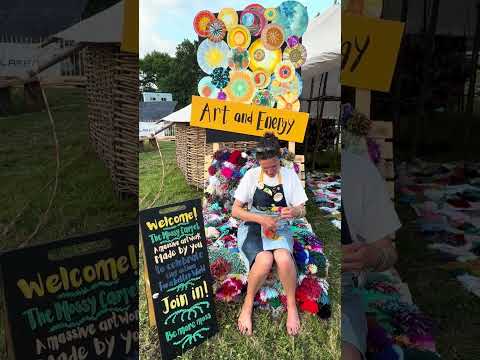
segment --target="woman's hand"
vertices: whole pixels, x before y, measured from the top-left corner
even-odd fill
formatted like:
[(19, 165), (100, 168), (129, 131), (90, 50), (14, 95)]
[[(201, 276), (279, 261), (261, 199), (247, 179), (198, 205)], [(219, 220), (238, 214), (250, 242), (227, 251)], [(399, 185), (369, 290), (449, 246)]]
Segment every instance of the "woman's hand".
[(277, 225), (277, 220), (274, 218), (270, 216), (260, 216), (259, 223), (261, 226), (268, 230), (275, 231), (276, 231)]
[(281, 219), (288, 219), (300, 217), (303, 212), (303, 206), (299, 206), (295, 207), (285, 207), (281, 209)]
[(366, 270), (374, 266), (378, 263), (379, 249), (367, 244), (359, 243), (356, 243), (348, 245), (342, 245), (342, 272), (356, 272)]

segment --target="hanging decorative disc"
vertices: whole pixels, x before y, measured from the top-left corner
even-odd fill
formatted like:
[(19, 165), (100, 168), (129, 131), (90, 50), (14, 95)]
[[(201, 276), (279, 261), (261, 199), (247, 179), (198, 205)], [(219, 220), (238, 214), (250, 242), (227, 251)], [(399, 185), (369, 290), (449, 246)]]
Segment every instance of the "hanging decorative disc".
[(218, 19), (215, 19), (212, 21), (207, 25), (208, 39), (214, 42), (218, 42), (222, 41), (225, 37), (227, 30), (226, 26), (223, 21)]
[(219, 91), (213, 84), (212, 81), (212, 77), (208, 76), (203, 78), (199, 81), (198, 88), (198, 92), (201, 97), (216, 99), (218, 95)]
[(300, 41), (298, 37), (294, 35), (291, 35), (287, 40), (287, 45), (290, 47), (294, 47), (300, 43)]
[(264, 69), (268, 73), (272, 73), (279, 62), (281, 62), (282, 57), (282, 53), (280, 49), (272, 50), (268, 50), (263, 44), (262, 39), (258, 39), (249, 47), (250, 59), (250, 68), (253, 72), (258, 69)]
[(276, 20), (278, 16), (278, 12), (276, 8), (267, 8), (266, 10), (265, 8), (264, 15), (266, 20), (271, 22)]
[(277, 108), (280, 109), (284, 109), (286, 110), (298, 112), (300, 109), (300, 101), (297, 99), (292, 102), (291, 102), (284, 96), (280, 96), (276, 98), (277, 102)]
[(228, 97), (230, 101), (234, 101), (239, 102), (250, 104), (255, 94), (256, 90), (255, 84), (253, 80), (253, 75), (250, 71), (246, 70), (247, 71), (232, 71), (230, 74), (230, 81), (228, 85), (224, 90)]
[(261, 38), (263, 44), (267, 49), (272, 50), (280, 49), (285, 41), (285, 35), (282, 27), (276, 24), (267, 24), (262, 31)]
[(243, 70), (248, 68), (250, 61), (250, 56), (248, 51), (241, 48), (237, 48), (235, 49), (231, 49), (228, 60), (228, 66), (233, 70)]
[(230, 30), (233, 26), (238, 25), (238, 15), (236, 10), (232, 8), (224, 8), (219, 12), (218, 17), (218, 19), (223, 21), (227, 28), (227, 31), (231, 31)]
[(307, 51), (305, 47), (301, 44), (297, 44), (296, 46), (286, 48), (283, 55), (283, 60), (289, 60), (297, 69), (301, 67), (306, 62), (307, 58)]
[(258, 12), (254, 10), (244, 10), (240, 17), (240, 24), (244, 25), (250, 32), (252, 36), (259, 36), (266, 24), (266, 21), (262, 10), (262, 13)]
[(231, 28), (228, 33), (227, 38), (228, 45), (233, 49), (238, 48), (244, 49), (248, 49), (251, 42), (251, 35), (249, 30), (245, 26), (241, 25), (236, 25)]
[(277, 9), (278, 13), (278, 17), (273, 22), (282, 26), (288, 39), (291, 35), (295, 35), (300, 38), (305, 32), (307, 28), (308, 22), (308, 12), (306, 7), (299, 2), (295, 1), (284, 1)]
[(289, 61), (283, 61), (277, 65), (274, 72), (275, 76), (276, 79), (283, 82), (289, 82), (295, 79), (295, 74), (296, 74), (294, 65)]
[(244, 10), (252, 10), (263, 14), (265, 10), (265, 9), (262, 5), (254, 3), (255, 4), (251, 4), (247, 6), (246, 6)]
[(271, 81), (271, 75), (264, 70), (263, 69), (259, 69), (255, 71), (254, 70), (253, 76), (255, 84), (258, 89), (263, 89), (269, 86)]
[(230, 50), (228, 46), (224, 41), (216, 42), (206, 39), (200, 45), (197, 52), (197, 61), (199, 66), (205, 73), (210, 74), (212, 73), (214, 69), (220, 67), (224, 68), (228, 66), (228, 55)]
[(275, 100), (274, 98), (269, 91), (269, 90), (264, 89), (266, 90), (258, 90), (255, 95), (252, 102), (254, 105), (270, 107), (274, 107), (275, 105)]
[(212, 84), (218, 89), (224, 89), (228, 84), (230, 80), (230, 75), (229, 77), (230, 69), (231, 68), (224, 68), (220, 67), (215, 69), (214, 69), (212, 73)]
[(203, 37), (207, 37), (208, 35), (207, 27), (210, 22), (214, 20), (215, 20), (215, 18), (214, 14), (209, 11), (205, 10), (201, 11), (196, 15), (194, 19), (193, 24), (195, 31), (199, 36)]

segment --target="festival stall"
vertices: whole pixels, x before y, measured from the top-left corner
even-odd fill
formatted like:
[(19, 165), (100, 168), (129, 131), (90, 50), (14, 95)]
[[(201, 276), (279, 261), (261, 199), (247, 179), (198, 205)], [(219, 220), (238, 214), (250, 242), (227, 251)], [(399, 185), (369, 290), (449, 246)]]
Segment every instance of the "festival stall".
[(117, 193), (121, 196), (138, 194), (138, 96), (138, 16), (131, 16), (138, 13), (138, 0), (136, 1), (122, 1), (107, 9), (53, 36), (54, 39), (62, 39), (85, 45), (85, 69), (87, 80), (87, 100), (89, 124), (89, 135), (91, 143), (97, 154), (109, 170)]

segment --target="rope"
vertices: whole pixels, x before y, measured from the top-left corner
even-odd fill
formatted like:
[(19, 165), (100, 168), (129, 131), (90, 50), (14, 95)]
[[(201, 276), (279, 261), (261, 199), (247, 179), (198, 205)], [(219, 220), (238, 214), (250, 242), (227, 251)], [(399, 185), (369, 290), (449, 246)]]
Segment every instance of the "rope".
[(162, 176), (159, 191), (153, 201), (152, 201), (148, 207), (149, 208), (151, 208), (160, 197), (161, 194), (164, 186), (165, 170), (165, 166), (163, 156), (159, 146), (158, 139), (155, 137), (156, 144), (158, 149), (162, 165)]
[(19, 244), (19, 248), (22, 248), (29, 244), (32, 239), (37, 235), (41, 227), (46, 223), (48, 219), (48, 215), (51, 208), (57, 192), (60, 166), (60, 152), (54, 119), (53, 119), (45, 92), (43, 88), (40, 83), (40, 86), (42, 96), (49, 118), (52, 130), (53, 139), (55, 144), (56, 160), (56, 168), (54, 181), (54, 185), (51, 193), (49, 202), (48, 206), (44, 212), (39, 218), (39, 220), (35, 229), (28, 237), (27, 239)]

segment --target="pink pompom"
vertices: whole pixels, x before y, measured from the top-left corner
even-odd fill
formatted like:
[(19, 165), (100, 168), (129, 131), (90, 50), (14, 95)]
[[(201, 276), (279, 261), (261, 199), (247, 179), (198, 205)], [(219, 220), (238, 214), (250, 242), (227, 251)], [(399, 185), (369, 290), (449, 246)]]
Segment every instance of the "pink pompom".
[(225, 167), (223, 168), (222, 168), (221, 172), (224, 177), (228, 179), (230, 179), (231, 178), (233, 174), (233, 170), (229, 168)]

